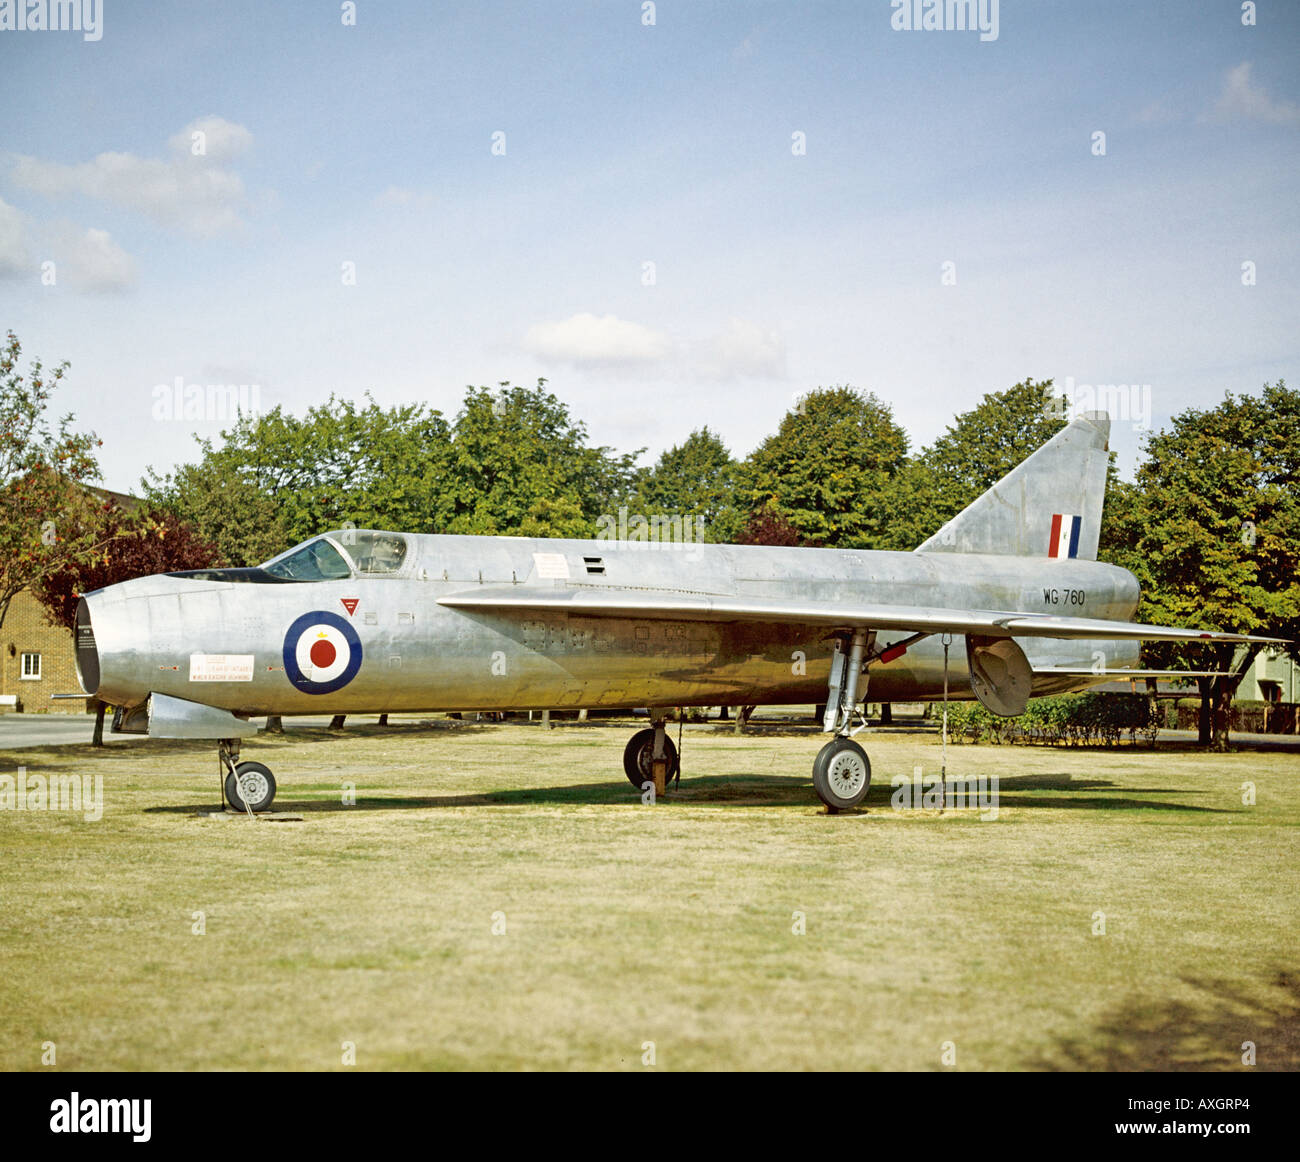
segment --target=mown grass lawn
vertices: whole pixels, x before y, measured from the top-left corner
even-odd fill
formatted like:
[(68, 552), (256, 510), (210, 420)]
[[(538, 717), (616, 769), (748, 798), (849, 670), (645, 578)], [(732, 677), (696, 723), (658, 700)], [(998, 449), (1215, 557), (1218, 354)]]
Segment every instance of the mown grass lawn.
[[(655, 807), (643, 806), (620, 770), (631, 723), (558, 727), (438, 722), (264, 736), (246, 743), (243, 757), (267, 762), (281, 783), (275, 809), (303, 815), (302, 823), (198, 816), (217, 802), (216, 754), (208, 744), (156, 743), (0, 752), (0, 772), (102, 774), (106, 807), (97, 823), (68, 813), (0, 811), (0, 1068), (41, 1069), (42, 1043), (54, 1042), (57, 1067), (69, 1069), (343, 1069), (344, 1043), (355, 1045), (356, 1068), (633, 1069), (679, 1069), (943, 1069), (964, 1069), (1242, 1069), (1243, 1042), (1254, 1042), (1258, 1070), (1300, 1067), (1300, 802), (1300, 751), (1207, 755), (1191, 749), (949, 748), (949, 775), (999, 777), (999, 817), (891, 808), (891, 776), (938, 770), (938, 737), (921, 733), (864, 733), (876, 779), (864, 812), (828, 817), (812, 795), (810, 767), (821, 737), (787, 731), (740, 736), (688, 728), (681, 788)], [(356, 806), (342, 804), (343, 784), (356, 784)]]

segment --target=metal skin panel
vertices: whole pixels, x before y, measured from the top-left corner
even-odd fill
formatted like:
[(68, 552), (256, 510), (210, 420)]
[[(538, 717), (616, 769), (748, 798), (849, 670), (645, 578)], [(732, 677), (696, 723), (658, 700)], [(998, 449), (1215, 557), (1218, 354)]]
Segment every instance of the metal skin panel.
[(249, 737), (259, 733), (256, 724), (234, 718), (230, 712), (156, 693), (149, 699), (148, 732), (150, 737), (185, 739), (228, 738)]
[[(587, 616), (579, 613), (457, 609), (438, 604), (440, 599), (506, 585), (517, 593), (571, 593), (575, 584), (594, 589), (776, 600), (795, 593), (828, 606), (925, 602), (934, 608), (1059, 612), (1063, 593), (1073, 616), (1124, 620), (1132, 616), (1139, 593), (1128, 572), (1093, 562), (705, 545), (684, 548), (613, 546), (606, 542), (408, 535), (408, 559), (398, 575), (269, 585), (160, 576), (134, 580), (86, 596), (101, 672), (97, 695), (114, 705), (138, 706), (152, 691), (246, 715), (689, 705), (810, 703), (825, 701), (832, 646), (829, 627), (779, 623)], [(285, 635), (296, 620), (314, 610), (340, 617), (355, 630), (363, 654), (358, 673), (341, 688), (325, 694), (296, 689), (285, 670)], [(871, 666), (870, 700), (911, 701), (940, 697), (943, 685), (943, 646), (932, 636), (889, 663)], [(1109, 669), (1137, 664), (1138, 643), (1018, 638), (1031, 662), (1087, 669), (1101, 652)], [(253, 655), (252, 681), (193, 681), (190, 670), (192, 655)], [(948, 657), (951, 697), (971, 698), (964, 646), (959, 636)], [(534, 553), (563, 554), (571, 580), (537, 580)], [(1078, 689), (1107, 678), (1047, 676), (1043, 688)], [(584, 557), (601, 557), (604, 575), (587, 575)], [(882, 630), (882, 645), (907, 636)]]

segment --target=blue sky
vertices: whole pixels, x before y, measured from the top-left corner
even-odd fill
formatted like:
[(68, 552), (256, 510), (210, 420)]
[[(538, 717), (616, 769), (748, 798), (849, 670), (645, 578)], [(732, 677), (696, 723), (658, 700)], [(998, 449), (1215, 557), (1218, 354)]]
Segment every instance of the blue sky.
[(1000, 3), (996, 40), (972, 31), (895, 31), (891, 3), (659, 2), (647, 26), (642, 3), (421, 4), (358, 0), (353, 26), (335, 2), (146, 4), (104, 0), (100, 40), (72, 32), (0, 31), (0, 326), (17, 331), (27, 354), (74, 364), (59, 405), (101, 436), (105, 483), (132, 491), (147, 464), (163, 470), (196, 455), (191, 433), (215, 437), (223, 422), (159, 418), (156, 385), (258, 384), (260, 405), (300, 412), (334, 394), (394, 403), (420, 400), (453, 414), (467, 384), (547, 381), (600, 443), (656, 454), (706, 423), (740, 456), (754, 447), (808, 388), (847, 382), (887, 400), (920, 448), (984, 393), (1029, 377), (1132, 386), (1111, 440), (1130, 470), (1146, 405), (1157, 428), (1172, 414), (1281, 378), (1300, 381), (1300, 6), (1269, 0), (1245, 26), (1240, 3)]

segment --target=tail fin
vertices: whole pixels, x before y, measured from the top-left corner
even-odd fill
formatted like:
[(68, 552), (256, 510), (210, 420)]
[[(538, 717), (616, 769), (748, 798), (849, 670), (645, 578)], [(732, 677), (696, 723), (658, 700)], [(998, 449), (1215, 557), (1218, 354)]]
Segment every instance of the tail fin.
[(1096, 559), (1108, 463), (1109, 415), (1103, 411), (1082, 414), (947, 523), (938, 532), (917, 548), (916, 552), (945, 552)]

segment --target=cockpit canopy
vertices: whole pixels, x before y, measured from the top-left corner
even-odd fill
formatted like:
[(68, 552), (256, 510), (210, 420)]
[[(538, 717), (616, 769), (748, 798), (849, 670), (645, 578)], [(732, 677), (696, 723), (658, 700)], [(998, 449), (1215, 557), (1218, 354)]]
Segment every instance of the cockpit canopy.
[(405, 537), (399, 534), (379, 531), (361, 530), (345, 530), (335, 535), (351, 558), (359, 574), (385, 574), (397, 572), (403, 565), (407, 552), (407, 542)]
[(317, 537), (292, 548), (259, 566), (250, 568), (215, 568), (170, 572), (168, 576), (196, 581), (236, 583), (261, 583), (312, 582), (347, 579), (354, 576), (378, 576), (398, 573), (405, 561), (408, 547), (406, 538), (400, 534), (370, 530), (344, 529)]
[(280, 579), (294, 581), (341, 580), (355, 575), (368, 576), (396, 573), (403, 565), (407, 552), (407, 539), (400, 534), (369, 530), (345, 529), (315, 538), (272, 559), (260, 567), (264, 572)]
[(275, 577), (292, 581), (313, 581), (345, 579), (352, 575), (352, 568), (327, 537), (320, 537), (315, 540), (294, 548), (264, 564), (261, 570)]

